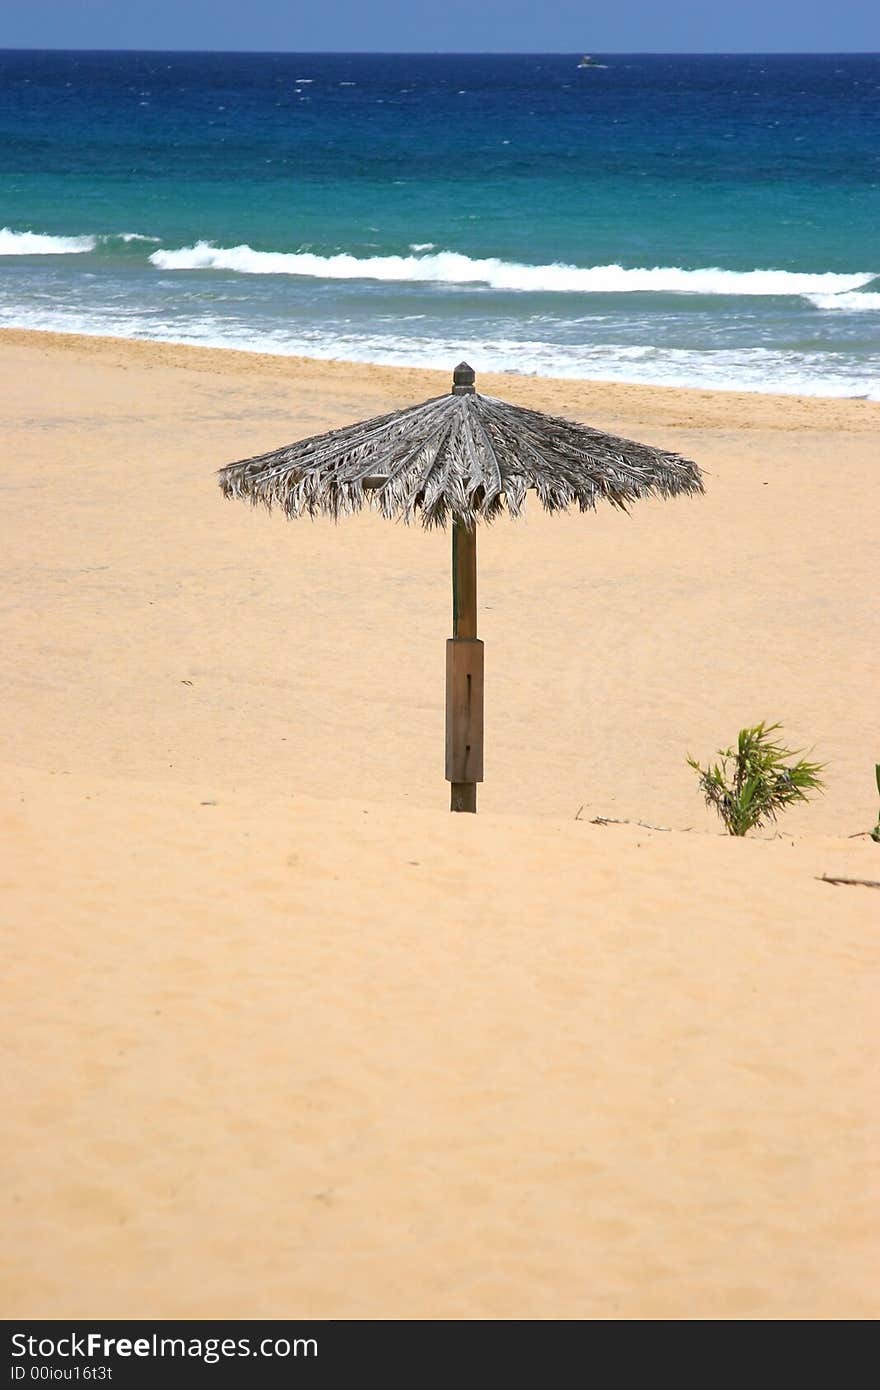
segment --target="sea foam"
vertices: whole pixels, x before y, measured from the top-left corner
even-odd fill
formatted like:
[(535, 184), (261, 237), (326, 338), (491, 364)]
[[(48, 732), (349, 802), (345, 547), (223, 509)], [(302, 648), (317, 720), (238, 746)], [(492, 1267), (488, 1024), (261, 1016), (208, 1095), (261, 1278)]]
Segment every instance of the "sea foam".
[(308, 252), (259, 252), (246, 245), (224, 248), (201, 240), (191, 247), (153, 252), (149, 260), (162, 270), (223, 270), (246, 274), (281, 274), (340, 280), (369, 279), (383, 281), (480, 285), (503, 291), (579, 293), (655, 293), (742, 296), (766, 296), (845, 293), (869, 284), (876, 277), (871, 272), (837, 273), (807, 273), (765, 269), (738, 271), (712, 268), (690, 270), (677, 267), (626, 268), (616, 264), (589, 267), (555, 264), (535, 266), (489, 258), (474, 258), (448, 250), (426, 255), (357, 257), (347, 253), (323, 256)]
[(93, 236), (64, 237), (35, 233), (30, 231), (20, 232), (5, 227), (0, 230), (0, 256), (58, 254), (80, 254), (94, 250), (98, 240)]
[(27, 310), (0, 305), (0, 326), (225, 348), (283, 356), (294, 355), (318, 359), (443, 368), (463, 355), (480, 371), (501, 371), (567, 379), (597, 379), (627, 383), (825, 397), (880, 399), (877, 371), (870, 361), (859, 364), (834, 352), (803, 352), (756, 347), (733, 350), (691, 350), (617, 344), (610, 341), (574, 346), (535, 340), (453, 336), (440, 330), (424, 336), (359, 332), (324, 322), (314, 327), (252, 327), (208, 314), (166, 318), (149, 311), (122, 313), (116, 305), (84, 310), (78, 306), (34, 306)]
[(825, 293), (809, 294), (805, 296), (815, 307), (821, 310), (843, 312), (863, 312), (880, 310), (880, 293), (861, 290), (853, 292), (832, 294)]

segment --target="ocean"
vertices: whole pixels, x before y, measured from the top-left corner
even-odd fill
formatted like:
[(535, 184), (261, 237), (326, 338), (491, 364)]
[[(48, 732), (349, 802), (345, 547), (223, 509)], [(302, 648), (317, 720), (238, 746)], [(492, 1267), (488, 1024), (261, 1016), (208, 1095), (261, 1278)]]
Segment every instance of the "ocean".
[(476, 368), (567, 377), (880, 399), (880, 55), (770, 56), (608, 55), (598, 67), (578, 68), (578, 55), (297, 55), (0, 51), (0, 325), (362, 361), (450, 367), (464, 355)]

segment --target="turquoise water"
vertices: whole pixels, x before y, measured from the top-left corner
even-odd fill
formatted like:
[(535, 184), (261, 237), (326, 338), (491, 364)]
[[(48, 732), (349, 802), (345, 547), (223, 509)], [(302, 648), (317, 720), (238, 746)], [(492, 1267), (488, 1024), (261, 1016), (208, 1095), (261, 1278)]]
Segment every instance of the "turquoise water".
[(119, 335), (359, 360), (447, 366), (465, 354), (478, 369), (880, 398), (880, 56), (729, 57), (609, 56), (604, 68), (579, 70), (575, 56), (115, 54), (5, 52), (0, 61), (0, 325)]

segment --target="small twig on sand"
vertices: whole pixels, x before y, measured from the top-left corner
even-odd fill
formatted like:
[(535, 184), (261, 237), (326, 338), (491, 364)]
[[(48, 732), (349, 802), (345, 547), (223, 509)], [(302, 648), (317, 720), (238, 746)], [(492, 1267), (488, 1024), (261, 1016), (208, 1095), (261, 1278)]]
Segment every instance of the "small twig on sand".
[(634, 824), (640, 827), (668, 833), (672, 831), (672, 827), (662, 827), (638, 820), (635, 821), (599, 816), (593, 819), (588, 823), (598, 825), (614, 825)]
[(834, 885), (846, 885), (863, 886), (880, 889), (880, 880), (872, 880), (835, 876), (831, 876), (824, 874), (821, 876), (817, 876), (817, 881), (822, 881)]

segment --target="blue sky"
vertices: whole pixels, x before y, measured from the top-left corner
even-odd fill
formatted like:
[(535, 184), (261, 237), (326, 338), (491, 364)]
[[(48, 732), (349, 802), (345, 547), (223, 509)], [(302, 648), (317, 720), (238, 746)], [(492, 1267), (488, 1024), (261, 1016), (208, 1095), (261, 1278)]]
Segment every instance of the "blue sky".
[(601, 4), (580, 0), (447, 0), (251, 0), (17, 0), (0, 3), (0, 47), (210, 49), (303, 51), (620, 52), (739, 52), (880, 51), (880, 0), (733, 0), (725, 5), (706, 0), (608, 0)]

